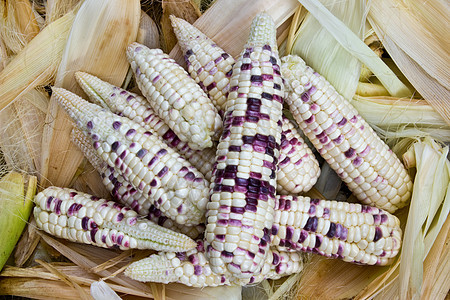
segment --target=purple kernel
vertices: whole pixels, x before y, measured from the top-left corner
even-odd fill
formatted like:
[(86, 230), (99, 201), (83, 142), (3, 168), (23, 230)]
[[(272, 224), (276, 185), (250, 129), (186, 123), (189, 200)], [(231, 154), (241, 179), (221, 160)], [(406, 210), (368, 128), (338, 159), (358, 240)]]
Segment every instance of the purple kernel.
[(319, 248), (322, 243), (322, 239), (321, 236), (317, 235), (316, 237), (315, 244), (315, 248)]
[(357, 156), (353, 161), (353, 163), (352, 161), (353, 165), (357, 167), (358, 166), (362, 164), (363, 160), (361, 157)]
[(76, 192), (70, 192), (69, 195), (70, 199), (71, 198), (75, 197), (78, 193)]
[(345, 156), (348, 158), (350, 158), (354, 156), (355, 154), (355, 149), (351, 148), (348, 149), (348, 150), (344, 152)]
[(328, 236), (326, 237), (333, 238), (335, 236), (336, 230), (336, 224), (334, 223), (330, 223), (330, 227), (329, 230), (326, 235)]
[(294, 233), (294, 229), (290, 226), (287, 226), (286, 231), (286, 240), (291, 240)]
[(144, 157), (148, 152), (148, 150), (142, 148), (142, 149), (139, 150), (136, 154), (137, 157), (140, 158)]
[(119, 213), (116, 218), (117, 223), (118, 222), (121, 222), (122, 221), (124, 217), (123, 213)]
[(221, 256), (225, 258), (232, 258), (234, 256), (232, 252), (229, 252), (224, 250), (224, 251), (221, 252)]
[(83, 230), (87, 231), (88, 230), (88, 226), (89, 218), (87, 217), (83, 217), (81, 221), (81, 223)]
[(61, 207), (62, 201), (58, 199), (55, 204), (55, 213), (59, 215), (61, 212)]
[(313, 215), (316, 213), (316, 207), (315, 205), (311, 205), (309, 209), (308, 214)]
[(93, 127), (93, 125), (92, 121), (88, 121), (87, 123), (87, 127), (88, 129), (92, 129)]
[(150, 186), (154, 187), (158, 184), (157, 183), (156, 179), (154, 179), (150, 182)]
[(307, 119), (304, 121), (308, 124), (312, 123), (315, 119), (315, 117), (316, 116), (312, 115)]
[(111, 148), (114, 152), (115, 151), (119, 148), (120, 144), (120, 143), (119, 141), (115, 141), (111, 146)]
[(49, 210), (51, 206), (51, 204), (54, 198), (53, 196), (49, 196), (47, 199), (46, 204), (47, 209)]
[(252, 65), (250, 64), (242, 64), (241, 66), (241, 70), (244, 71), (252, 69)]
[(130, 129), (126, 132), (126, 136), (129, 137), (133, 136), (136, 132), (136, 130), (134, 129)]
[(275, 57), (271, 56), (270, 57), (269, 61), (274, 65), (278, 64), (277, 63), (277, 59)]
[(198, 265), (194, 265), (194, 274), (197, 275), (197, 276), (202, 274), (202, 267)]
[(375, 233), (373, 241), (376, 242), (382, 237), (382, 230), (378, 227), (375, 228)]
[(317, 217), (309, 217), (306, 224), (305, 225), (304, 229), (308, 231), (316, 232), (318, 224), (318, 220)]
[(347, 120), (344, 116), (342, 119), (342, 120), (337, 123), (338, 126), (340, 127), (344, 126), (347, 122)]
[(251, 75), (250, 80), (253, 83), (262, 83), (263, 79), (263, 77), (259, 75)]
[(268, 44), (264, 45), (262, 49), (264, 50), (271, 51), (272, 50), (270, 46), (271, 45), (266, 45)]
[(231, 226), (235, 226), (240, 227), (242, 224), (240, 220), (232, 219), (231, 220), (230, 218), (229, 223)]
[(115, 121), (112, 125), (115, 130), (118, 130), (121, 126), (122, 125), (121, 122)]
[(96, 232), (97, 234), (98, 228), (96, 227), (94, 227), (90, 232), (91, 241), (95, 243), (96, 242), (95, 238)]
[(216, 235), (216, 237), (215, 235), (216, 239), (218, 239), (220, 241), (225, 241), (225, 235)]
[(381, 214), (381, 222), (380, 223), (382, 224), (387, 223), (388, 219), (388, 216), (385, 214)]
[(152, 158), (148, 164), (148, 167), (152, 166), (158, 159), (159, 158), (155, 156), (155, 157)]

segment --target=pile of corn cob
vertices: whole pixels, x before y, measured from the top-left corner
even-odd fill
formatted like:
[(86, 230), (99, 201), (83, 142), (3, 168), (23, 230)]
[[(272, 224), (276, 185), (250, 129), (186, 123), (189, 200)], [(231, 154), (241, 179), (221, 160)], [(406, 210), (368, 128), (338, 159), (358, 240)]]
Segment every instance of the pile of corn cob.
[[(188, 22), (172, 17), (172, 23), (187, 63), (188, 73), (160, 50), (133, 43), (128, 47), (127, 56), (143, 97), (119, 88), (86, 73), (78, 72), (75, 78), (94, 104), (60, 88), (53, 88), (53, 94), (78, 127), (72, 133), (73, 141), (100, 174), (106, 187), (121, 205), (73, 190), (54, 187), (47, 188), (36, 196), (34, 213), (38, 227), (58, 237), (104, 247), (153, 249), (161, 252), (129, 265), (124, 274), (141, 281), (178, 282), (191, 286), (244, 285), (258, 282), (268, 278), (275, 279), (300, 271), (302, 267), (302, 252), (311, 252), (360, 264), (387, 265), (396, 256), (400, 248), (401, 232), (399, 220), (390, 213), (408, 204), (413, 184), (403, 165), (348, 102), (321, 76), (310, 68), (298, 57), (279, 58), (276, 41), (276, 29), (270, 16), (260, 13), (253, 21), (248, 42), (236, 60)], [(312, 189), (320, 173), (319, 164), (293, 124), (282, 115), (284, 99), (299, 126), (318, 151), (364, 205), (308, 198), (297, 194)]]

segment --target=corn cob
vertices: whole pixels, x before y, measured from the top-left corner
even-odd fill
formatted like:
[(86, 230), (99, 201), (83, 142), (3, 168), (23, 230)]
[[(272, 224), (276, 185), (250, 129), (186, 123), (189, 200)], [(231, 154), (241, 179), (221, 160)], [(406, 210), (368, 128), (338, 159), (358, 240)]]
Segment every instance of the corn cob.
[(401, 237), (402, 233), (399, 219), (385, 211), (380, 209), (355, 203), (351, 203), (314, 199), (307, 197), (279, 196), (276, 201), (274, 221), (272, 232), (271, 246), (283, 251), (291, 250), (316, 253), (324, 256), (342, 259), (349, 262), (372, 265), (388, 265), (398, 253), (401, 245)]
[(297, 193), (310, 190), (319, 178), (321, 169), (317, 160), (312, 152), (289, 119), (283, 116), (282, 126), (281, 145), (277, 176), (277, 191), (282, 194)]
[(187, 142), (191, 149), (198, 150), (213, 146), (211, 138), (221, 129), (222, 123), (221, 119), (213, 105), (203, 91), (187, 73), (185, 70), (166, 54), (159, 49), (150, 49), (137, 43), (132, 43), (127, 50), (127, 56), (135, 75), (138, 86), (154, 110), (160, 117), (176, 134), (182, 141)]
[[(179, 42), (180, 46), (185, 54), (185, 58), (189, 73), (208, 95), (222, 116), (225, 109), (225, 101), (229, 93), (230, 81), (232, 74), (232, 68), (235, 62), (233, 58), (199, 30), (184, 20), (171, 16), (172, 25)], [(320, 174), (319, 164), (309, 148), (292, 124), (287, 118), (283, 118), (282, 123), (282, 131), (279, 169), (277, 172), (277, 191), (284, 193), (296, 193), (309, 190), (316, 182)]]
[(230, 273), (222, 274), (217, 274), (213, 272), (204, 252), (204, 246), (202, 241), (197, 241), (197, 248), (186, 252), (170, 252), (154, 254), (147, 258), (132, 263), (125, 271), (125, 275), (133, 279), (146, 282), (150, 281), (153, 282), (168, 283), (177, 282), (188, 286), (199, 287), (227, 285), (238, 285), (255, 284), (265, 279), (277, 279), (291, 274), (300, 272), (303, 265), (302, 257), (299, 253), (291, 252), (281, 252), (274, 249), (268, 250), (268, 256), (259, 275), (244, 279), (235, 279)]
[(135, 212), (114, 202), (92, 196), (72, 189), (55, 187), (49, 187), (36, 195), (34, 199), (35, 204), (34, 213), (37, 226), (46, 232), (61, 238), (76, 242), (84, 243), (107, 248), (116, 246), (123, 250), (130, 249), (152, 249), (160, 251), (186, 251), (196, 247), (195, 241), (184, 235), (159, 226), (145, 219), (140, 218)]
[(53, 88), (53, 92), (57, 100), (63, 107), (81, 130), (89, 136), (98, 155), (111, 167), (124, 177), (135, 189), (148, 196), (149, 200), (168, 217), (181, 224), (190, 225), (196, 225), (202, 223), (204, 219), (208, 193), (207, 182), (201, 174), (175, 152), (156, 137), (131, 120), (116, 115), (84, 100), (71, 92), (58, 88)]
[(186, 21), (174, 16), (170, 16), (171, 23), (179, 44), (185, 54), (185, 58), (188, 72), (191, 76), (202, 88), (206, 92), (221, 115), (223, 115), (230, 85), (229, 81), (231, 77), (233, 65), (235, 62), (234, 58), (219, 47), (215, 43), (199, 30)]
[(91, 164), (99, 173), (107, 190), (112, 194), (114, 200), (134, 210), (140, 215), (145, 217), (154, 223), (174, 231), (182, 233), (192, 238), (198, 237), (204, 230), (204, 225), (188, 226), (179, 224), (168, 218), (154, 205), (141, 193), (137, 190), (128, 182), (113, 168), (108, 166), (97, 154), (94, 147), (90, 143), (89, 137), (79, 130), (74, 128), (71, 134), (72, 141), (80, 149)]
[(170, 147), (176, 150), (204, 175), (207, 180), (210, 180), (212, 166), (214, 162), (215, 152), (215, 148), (209, 148), (202, 150), (192, 150), (186, 143), (181, 141), (175, 133), (157, 116), (144, 98), (136, 94), (127, 91), (102, 80), (90, 74), (82, 72), (78, 72), (74, 74), (77, 81), (89, 97), (91, 101), (119, 115), (124, 116), (138, 123), (147, 130), (160, 137)]
[(307, 66), (301, 58), (296, 56), (288, 56), (283, 58), (282, 70), (288, 89), (290, 93), (286, 100), (294, 117), (302, 130), (323, 157), (342, 179), (361, 202), (365, 204), (378, 207), (392, 213), (407, 204), (411, 196), (412, 182), (405, 168), (396, 156), (358, 113), (356, 109), (333, 88), (323, 77)]
[(211, 196), (207, 206), (207, 223), (205, 236), (207, 244), (206, 253), (214, 273), (223, 274), (228, 271), (238, 278), (249, 278), (260, 272), (268, 253), (270, 230), (272, 226), (276, 186), (276, 167), (278, 162), (281, 134), (281, 120), (284, 89), (278, 65), (279, 61), (276, 40), (276, 31), (273, 20), (266, 14), (259, 14), (253, 20), (249, 39), (233, 69), (233, 75), (230, 82), (230, 91), (227, 102), (224, 123), (224, 128), (216, 154), (216, 167), (213, 172)]

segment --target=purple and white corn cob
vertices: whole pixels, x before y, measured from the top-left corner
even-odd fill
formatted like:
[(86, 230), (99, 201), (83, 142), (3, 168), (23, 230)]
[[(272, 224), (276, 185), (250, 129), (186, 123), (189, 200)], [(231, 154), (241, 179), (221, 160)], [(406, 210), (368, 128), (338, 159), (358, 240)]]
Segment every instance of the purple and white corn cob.
[(114, 168), (107, 166), (105, 162), (98, 156), (96, 151), (90, 142), (89, 137), (79, 130), (74, 128), (71, 135), (72, 140), (77, 147), (81, 150), (85, 157), (98, 172), (102, 178), (103, 183), (116, 201), (134, 210), (140, 215), (145, 217), (154, 223), (174, 231), (182, 233), (192, 238), (196, 238), (203, 233), (205, 228), (203, 224), (192, 226), (182, 225), (167, 217), (145, 196), (137, 190), (118, 173)]
[(90, 74), (82, 72), (76, 72), (75, 77), (78, 83), (89, 97), (91, 101), (117, 114), (128, 118), (135, 122), (139, 123), (142, 127), (158, 136), (170, 147), (174, 149), (179, 153), (204, 175), (207, 180), (210, 180), (211, 172), (215, 156), (215, 148), (209, 148), (202, 150), (192, 150), (186, 142), (182, 142), (174, 132), (155, 113), (147, 101), (143, 97), (115, 86), (96, 77)]
[(278, 279), (301, 271), (303, 267), (303, 260), (301, 254), (293, 252), (284, 252), (273, 249), (268, 250), (267, 260), (265, 261), (260, 274), (244, 279), (237, 279), (229, 273), (223, 274), (217, 274), (213, 272), (204, 252), (204, 246), (202, 241), (197, 241), (197, 248), (184, 252), (162, 252), (141, 260), (135, 262), (128, 266), (124, 274), (131, 278), (139, 281), (148, 282), (171, 283), (175, 282), (194, 287), (199, 287), (229, 285), (240, 285), (255, 284), (265, 279)]
[(276, 201), (274, 221), (272, 232), (271, 246), (283, 251), (295, 251), (310, 252), (333, 258), (338, 258), (348, 262), (371, 265), (386, 265), (392, 262), (394, 257), (398, 254), (401, 244), (402, 232), (399, 219), (389, 213), (378, 208), (352, 203), (313, 199), (308, 197), (278, 196)]
[(168, 217), (180, 224), (191, 225), (196, 225), (204, 222), (208, 191), (207, 182), (202, 175), (177, 153), (154, 135), (144, 129), (138, 124), (126, 118), (117, 115), (85, 100), (70, 92), (60, 88), (53, 88), (53, 93), (60, 104), (83, 132), (88, 135), (99, 157), (120, 174), (137, 190), (148, 197), (150, 201)]
[(127, 57), (134, 72), (137, 84), (153, 109), (159, 116), (176, 134), (181, 140), (188, 143), (191, 149), (198, 150), (204, 149), (213, 146), (212, 137), (222, 128), (222, 121), (214, 106), (204, 92), (187, 73), (184, 69), (160, 49), (150, 49), (138, 43), (134, 43), (128, 46), (127, 53)]
[(287, 118), (283, 116), (280, 154), (278, 166), (277, 179), (277, 191), (282, 194), (297, 193), (310, 190), (318, 180), (321, 170), (318, 162), (311, 150), (307, 145), (293, 124)]
[(157, 225), (150, 221), (138, 216), (137, 213), (119, 204), (68, 188), (49, 187), (36, 195), (34, 199), (35, 204), (34, 215), (38, 227), (46, 232), (63, 239), (107, 248), (118, 247), (123, 250), (130, 249), (152, 249), (160, 251), (186, 251), (196, 247), (195, 241), (184, 235)]
[[(184, 20), (171, 16), (172, 25), (180, 46), (185, 54), (185, 58), (189, 73), (203, 89), (215, 105), (221, 116), (225, 110), (225, 102), (229, 93), (230, 81), (233, 71), (232, 69), (235, 62), (233, 58), (199, 30)], [(283, 118), (282, 123), (282, 132), (279, 165), (277, 173), (277, 191), (283, 193), (297, 193), (311, 189), (316, 182), (320, 174), (319, 164), (309, 148), (293, 125), (287, 118)]]
[(351, 104), (339, 94), (329, 82), (311, 68), (298, 56), (287, 56), (283, 58), (282, 70), (289, 95), (286, 100), (295, 119), (300, 127), (322, 156), (341, 178), (360, 201), (365, 204), (378, 207), (392, 213), (408, 204), (412, 190), (412, 181), (404, 166), (397, 157), (379, 137)]
[(276, 31), (274, 23), (268, 14), (259, 14), (253, 20), (249, 39), (239, 59), (234, 65), (224, 120), (224, 128), (216, 153), (216, 167), (213, 172), (210, 201), (207, 206), (207, 221), (205, 237), (206, 243), (206, 253), (213, 271), (218, 274), (230, 273), (237, 278), (249, 278), (260, 273), (268, 254), (270, 236), (273, 220), (276, 186), (276, 172), (280, 147), (282, 111), (284, 89), (280, 71), (276, 40)]

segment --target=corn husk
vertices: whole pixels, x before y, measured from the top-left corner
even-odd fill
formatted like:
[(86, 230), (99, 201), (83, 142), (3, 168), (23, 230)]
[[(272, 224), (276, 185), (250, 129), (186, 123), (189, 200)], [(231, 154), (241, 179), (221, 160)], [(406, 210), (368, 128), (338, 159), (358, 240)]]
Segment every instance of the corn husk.
[(14, 249), (16, 244), (26, 225), (33, 206), (32, 198), (36, 192), (37, 178), (33, 176), (29, 176), (15, 172), (11, 172), (0, 179), (0, 234), (2, 241), (0, 244), (0, 270), (1, 270)]
[[(450, 104), (448, 100), (450, 95), (449, 66), (448, 58), (449, 54), (449, 46), (443, 29), (449, 27), (443, 23), (449, 13), (449, 6), (440, 1), (431, 1), (431, 4), (425, 4), (418, 1), (408, 1), (385, 0), (372, 2), (373, 6), (369, 13), (369, 21), (375, 31), (380, 38), (387, 51), (407, 78), (424, 98), (439, 112), (446, 122), (450, 125)], [(418, 17), (417, 13), (427, 16), (426, 26), (422, 26), (422, 19)], [(442, 20), (438, 20), (440, 15), (444, 16)]]
[[(88, 0), (83, 3), (78, 12), (71, 30), (56, 77), (55, 86), (63, 87), (73, 92), (84, 95), (74, 79), (73, 74), (80, 70), (91, 73), (112, 83), (120, 86), (126, 75), (128, 68), (128, 64), (125, 56), (126, 46), (136, 39), (140, 15), (140, 6), (139, 1), (94, 1)], [(47, 180), (42, 184), (47, 185), (68, 186), (83, 158), (82, 154), (70, 141), (71, 121), (53, 97), (50, 101), (47, 117), (47, 125), (44, 130), (42, 161), (40, 174)], [(114, 27), (120, 24), (123, 30), (117, 31)], [(93, 185), (101, 185), (99, 178)]]
[(368, 67), (377, 77), (383, 84), (392, 96), (403, 97), (410, 97), (412, 94), (408, 87), (402, 83), (388, 66), (360, 39), (329, 11), (317, 0), (299, 0), (300, 3), (318, 20), (321, 25), (327, 29), (330, 34), (334, 37), (339, 44)]
[[(305, 62), (329, 81), (344, 98), (349, 99), (354, 95), (360, 75), (361, 65), (357, 58), (343, 48), (336, 40), (311, 14), (307, 14), (305, 18), (297, 30), (293, 34), (295, 35), (293, 44), (289, 52), (305, 58)], [(365, 24), (365, 1), (354, 0), (352, 1), (346, 1), (322, 0), (321, 2), (333, 15), (344, 23), (355, 35), (361, 39), (363, 38), (364, 28), (361, 24)]]
[(38, 86), (49, 84), (52, 80), (62, 56), (62, 52), (68, 36), (74, 17), (74, 13), (70, 12), (63, 17), (48, 25), (19, 52), (0, 73), (0, 110), (2, 110), (8, 105), (22, 95)]

